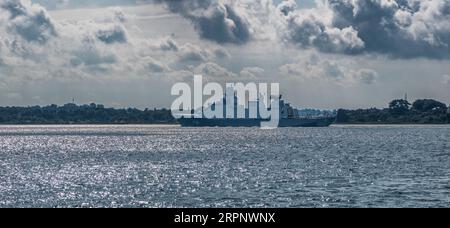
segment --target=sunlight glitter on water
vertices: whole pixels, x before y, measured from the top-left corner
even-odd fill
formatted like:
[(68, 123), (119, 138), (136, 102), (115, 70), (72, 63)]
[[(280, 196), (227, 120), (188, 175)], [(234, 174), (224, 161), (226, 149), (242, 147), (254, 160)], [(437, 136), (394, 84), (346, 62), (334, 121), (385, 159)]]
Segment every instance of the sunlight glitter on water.
[(0, 134), (0, 207), (446, 207), (450, 206), (450, 142), (450, 126), (336, 126), (329, 128), (289, 128), (266, 131), (255, 128), (182, 128), (175, 126), (1, 126)]

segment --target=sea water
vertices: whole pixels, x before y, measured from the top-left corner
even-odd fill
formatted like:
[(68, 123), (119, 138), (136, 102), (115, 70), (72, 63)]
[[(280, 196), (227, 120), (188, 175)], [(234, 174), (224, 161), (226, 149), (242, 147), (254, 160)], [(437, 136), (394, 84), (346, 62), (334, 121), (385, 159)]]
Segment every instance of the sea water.
[(0, 126), (0, 207), (450, 207), (450, 126), (333, 126), (329, 128), (285, 128), (273, 130), (262, 130), (258, 128), (183, 128), (176, 126)]

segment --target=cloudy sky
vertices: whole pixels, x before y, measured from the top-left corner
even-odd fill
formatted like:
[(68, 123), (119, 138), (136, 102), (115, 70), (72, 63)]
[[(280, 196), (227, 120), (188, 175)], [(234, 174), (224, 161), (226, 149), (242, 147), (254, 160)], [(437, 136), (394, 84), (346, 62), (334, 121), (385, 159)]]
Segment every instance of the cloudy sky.
[(62, 104), (75, 98), (78, 103), (96, 102), (115, 107), (169, 107), (174, 97), (170, 97), (170, 88), (176, 82), (191, 81), (193, 73), (203, 74), (207, 81), (228, 82), (279, 82), (282, 92), (295, 106), (327, 109), (365, 107), (385, 107), (390, 100), (402, 97), (407, 92), (411, 98), (435, 98), (450, 104), (450, 1), (445, 0), (259, 0), (50, 0), (0, 0), (0, 106)]

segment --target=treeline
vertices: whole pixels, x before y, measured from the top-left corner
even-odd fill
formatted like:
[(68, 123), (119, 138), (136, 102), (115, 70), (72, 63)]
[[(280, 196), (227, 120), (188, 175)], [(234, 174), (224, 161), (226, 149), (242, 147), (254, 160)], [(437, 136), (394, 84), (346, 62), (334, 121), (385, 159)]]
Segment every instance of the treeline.
[(445, 103), (430, 99), (424, 99), (418, 100), (411, 104), (406, 100), (398, 99), (389, 103), (389, 107), (384, 109), (378, 109), (374, 108), (370, 109), (346, 110), (342, 109), (337, 112), (336, 122), (343, 124), (446, 124), (450, 123), (450, 117), (449, 108)]
[(102, 105), (93, 104), (80, 106), (73, 104), (67, 104), (63, 106), (52, 105), (43, 107), (38, 106), (28, 107), (0, 107), (0, 124), (175, 124), (176, 120), (172, 116), (170, 110), (163, 109), (157, 110), (148, 110), (150, 109), (141, 110), (133, 108), (125, 109), (106, 108)]
[[(176, 124), (177, 122), (171, 114), (170, 110), (164, 109), (149, 109), (141, 110), (134, 108), (122, 109), (106, 108), (102, 105), (95, 104), (85, 105), (67, 104), (62, 106), (52, 105), (42, 107), (38, 106), (26, 107), (0, 107), (0, 124)], [(450, 123), (450, 107), (443, 103), (435, 100), (427, 99), (418, 100), (411, 104), (408, 101), (399, 99), (390, 102), (388, 108), (380, 109), (373, 108), (369, 109), (348, 110), (342, 109), (338, 110), (336, 117), (336, 123), (345, 124), (446, 124)]]

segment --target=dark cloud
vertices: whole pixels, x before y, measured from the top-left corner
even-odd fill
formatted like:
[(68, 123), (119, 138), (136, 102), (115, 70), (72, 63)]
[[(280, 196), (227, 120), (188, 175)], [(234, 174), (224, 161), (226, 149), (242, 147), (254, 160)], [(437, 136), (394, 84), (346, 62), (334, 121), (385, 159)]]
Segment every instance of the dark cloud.
[(284, 0), (278, 5), (277, 9), (283, 13), (284, 15), (288, 15), (288, 14), (296, 9), (297, 9), (297, 4), (295, 0)]
[(247, 42), (251, 39), (249, 25), (245, 17), (237, 12), (235, 4), (231, 3), (222, 3), (212, 0), (194, 0), (190, 1), (180, 0), (157, 0), (155, 2), (164, 3), (170, 11), (177, 13), (190, 20), (193, 24), (199, 33), (201, 38), (214, 41), (220, 43), (229, 43), (242, 44)]
[(406, 58), (425, 57), (439, 59), (450, 59), (450, 1), (446, 0), (423, 1), (417, 0), (326, 0), (324, 6), (309, 12), (296, 11), (288, 16), (287, 38), (292, 42), (305, 46), (313, 46), (322, 51), (354, 54), (366, 52), (386, 54), (393, 57)]
[(124, 26), (116, 25), (112, 27), (107, 29), (102, 29), (98, 30), (96, 35), (99, 40), (107, 44), (119, 43), (123, 43), (127, 42), (127, 37), (125, 28), (122, 27)]
[(179, 47), (177, 43), (171, 38), (165, 38), (167, 39), (162, 39), (159, 44), (159, 48), (164, 51), (178, 51), (179, 49)]
[(222, 48), (216, 48), (218, 49), (214, 50), (214, 54), (217, 58), (222, 59), (227, 59), (231, 57), (229, 53), (227, 52), (228, 51)]
[(297, 15), (289, 16), (287, 23), (287, 39), (291, 42), (295, 43), (303, 47), (308, 47), (313, 46), (322, 51), (327, 52), (332, 52), (352, 54), (361, 52), (364, 48), (364, 43), (358, 36), (358, 32), (352, 27), (341, 28), (343, 29), (329, 27), (327, 25), (314, 15)]
[[(450, 58), (450, 27), (448, 27), (450, 18), (450, 2), (437, 0), (433, 1), (408, 1), (404, 0), (392, 1), (355, 1), (352, 5), (348, 2), (344, 1), (329, 0), (331, 8), (335, 14), (333, 23), (336, 27), (341, 28), (351, 26), (357, 29), (359, 36), (365, 42), (367, 51), (381, 52), (400, 57), (415, 57), (420, 56), (436, 58)], [(434, 27), (443, 23), (446, 24), (441, 28)]]
[(16, 34), (28, 41), (33, 42), (45, 43), (52, 37), (57, 36), (55, 26), (47, 12), (44, 8), (38, 5), (33, 5), (28, 2), (24, 2), (20, 0), (4, 0), (0, 2), (0, 13), (8, 15), (8, 19), (7, 24), (9, 32)]

